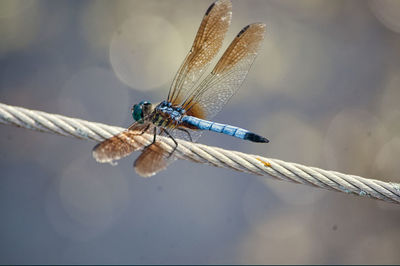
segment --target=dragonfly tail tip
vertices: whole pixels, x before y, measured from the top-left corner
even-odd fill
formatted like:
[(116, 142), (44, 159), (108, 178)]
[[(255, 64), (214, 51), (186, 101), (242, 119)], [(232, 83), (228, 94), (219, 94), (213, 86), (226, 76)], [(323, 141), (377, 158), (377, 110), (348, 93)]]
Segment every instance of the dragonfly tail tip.
[(249, 140), (253, 142), (263, 143), (267, 143), (270, 141), (266, 138), (261, 136), (254, 133), (249, 132), (245, 134), (244, 138), (245, 140)]

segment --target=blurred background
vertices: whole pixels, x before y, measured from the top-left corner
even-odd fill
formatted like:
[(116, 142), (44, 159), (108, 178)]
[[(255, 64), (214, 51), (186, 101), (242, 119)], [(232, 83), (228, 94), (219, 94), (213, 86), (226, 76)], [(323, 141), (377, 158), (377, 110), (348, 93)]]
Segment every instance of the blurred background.
[[(137, 154), (120, 161), (116, 167), (96, 163), (90, 153), (95, 143), (0, 125), (0, 264), (104, 263), (153, 264), (219, 263), (246, 264), (288, 263), (339, 264), (356, 263), (361, 264), (400, 263), (400, 209), (396, 205), (274, 180), (183, 161), (174, 162), (168, 169), (149, 179), (143, 179), (134, 172), (132, 163)], [(325, 1), (321, 0), (281, 1), (233, 1), (233, 17), (224, 48), (244, 26), (253, 22), (267, 23), (267, 35), (258, 57), (241, 89), (215, 120), (252, 130), (272, 140), (266, 146), (208, 132), (199, 141), (203, 143), (385, 181), (399, 182), (400, 126), (400, 1)], [(130, 112), (131, 105), (143, 99), (155, 102), (165, 99), (172, 78), (189, 49), (204, 13), (212, 1), (53, 1), (1, 0), (0, 8), (0, 100), (4, 103), (125, 127), (133, 121)]]

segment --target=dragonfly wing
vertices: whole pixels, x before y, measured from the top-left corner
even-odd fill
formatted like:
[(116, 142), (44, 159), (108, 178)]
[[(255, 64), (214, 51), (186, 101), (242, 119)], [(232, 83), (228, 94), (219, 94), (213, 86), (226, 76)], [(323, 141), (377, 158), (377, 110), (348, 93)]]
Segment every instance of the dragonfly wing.
[(187, 114), (201, 118), (205, 118), (209, 119), (216, 115), (236, 92), (240, 87), (248, 72), (256, 56), (265, 33), (265, 24), (256, 23), (249, 25), (242, 29), (232, 42), (216, 65), (212, 72), (208, 75), (182, 105), (187, 111)]
[(172, 137), (176, 139), (182, 139), (190, 142), (194, 142), (201, 136), (203, 132), (202, 131), (189, 128), (188, 128), (181, 124), (177, 127), (171, 130), (170, 128), (169, 131), (169, 132)]
[(160, 171), (165, 169), (169, 164), (173, 162), (177, 158), (172, 155), (168, 157), (169, 155), (157, 142), (144, 149), (140, 156), (136, 160), (134, 163), (134, 167), (137, 173), (143, 177), (149, 177), (154, 175)]
[(151, 124), (141, 124), (135, 123), (128, 129), (96, 145), (93, 149), (92, 154), (97, 162), (106, 163), (111, 163), (116, 160), (120, 159), (127, 156), (134, 151), (138, 150), (143, 148), (143, 145), (134, 140), (134, 137), (151, 128)]
[(198, 31), (191, 49), (185, 59), (178, 71), (172, 83), (168, 96), (168, 101), (177, 106), (181, 104), (185, 99), (204, 72), (213, 58), (214, 58), (222, 46), (223, 40), (230, 24), (232, 11), (231, 13), (232, 6), (230, 0), (218, 0), (209, 7), (203, 19)]

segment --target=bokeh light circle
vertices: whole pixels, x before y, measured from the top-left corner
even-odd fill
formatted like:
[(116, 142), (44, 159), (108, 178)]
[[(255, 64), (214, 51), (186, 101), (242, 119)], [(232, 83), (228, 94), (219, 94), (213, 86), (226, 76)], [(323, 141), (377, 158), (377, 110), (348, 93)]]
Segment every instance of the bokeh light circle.
[(363, 109), (353, 108), (351, 109), (346, 109), (338, 113), (331, 121), (326, 133), (323, 145), (323, 152), (326, 168), (333, 169), (343, 172), (350, 173), (355, 173), (362, 176), (369, 176), (371, 171), (376, 152), (384, 142), (387, 135), (387, 131), (384, 124), (375, 116), (371, 113)]
[(127, 183), (127, 177), (115, 170), (111, 171), (109, 168), (100, 166), (92, 167), (95, 163), (90, 159), (79, 158), (68, 165), (60, 176), (49, 189), (46, 204), (47, 216), (55, 231), (60, 235), (76, 241), (86, 241), (108, 230), (119, 218), (129, 204), (130, 195)]
[(393, 181), (397, 179), (399, 182), (398, 174), (400, 171), (400, 166), (398, 162), (398, 157), (400, 153), (400, 137), (395, 137), (382, 146), (377, 152), (374, 167), (379, 175), (388, 180), (393, 180)]
[(110, 60), (113, 68), (119, 79), (131, 87), (136, 89), (145, 91), (153, 89), (172, 81), (173, 76), (184, 56), (184, 49), (181, 36), (172, 24), (160, 17), (151, 15), (147, 16), (133, 17), (127, 20), (117, 29), (113, 35), (110, 46)]
[(0, 2), (0, 18), (7, 18), (15, 16), (26, 10), (30, 8), (34, 5), (37, 5), (37, 1), (14, 0), (3, 0), (1, 1)]
[(378, 20), (389, 29), (395, 32), (400, 33), (400, 1), (396, 0), (372, 0), (374, 1), (370, 1), (370, 7), (373, 13)]
[(82, 69), (70, 77), (66, 82), (58, 94), (58, 107), (61, 113), (71, 116), (82, 117), (86, 119), (101, 121), (105, 123), (116, 124), (121, 124), (128, 119), (131, 119), (130, 109), (132, 105), (129, 96), (129, 89), (118, 79), (117, 79), (112, 71), (108, 69), (99, 67), (91, 67)]

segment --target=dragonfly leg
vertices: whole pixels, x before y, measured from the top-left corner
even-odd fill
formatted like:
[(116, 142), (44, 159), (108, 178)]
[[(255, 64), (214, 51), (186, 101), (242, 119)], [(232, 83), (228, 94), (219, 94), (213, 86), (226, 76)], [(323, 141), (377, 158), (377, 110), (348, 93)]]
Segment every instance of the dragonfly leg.
[(168, 137), (172, 139), (175, 144), (175, 146), (173, 150), (169, 155), (168, 158), (174, 153), (178, 146), (178, 143), (177, 142), (168, 131), (164, 128), (162, 128), (162, 131), (166, 133), (168, 136)]
[(190, 141), (193, 142), (192, 138), (189, 131), (185, 129), (181, 128), (175, 128), (177, 129), (186, 133), (187, 133), (188, 136)]
[[(154, 130), (153, 141), (148, 145), (144, 147), (147, 148), (154, 144), (156, 141), (157, 129), (158, 128), (154, 127)], [(147, 126), (146, 129), (142, 132), (141, 136), (148, 128)]]
[(150, 145), (154, 144), (156, 142), (157, 128), (158, 127), (154, 127), (154, 134), (152, 143)]

